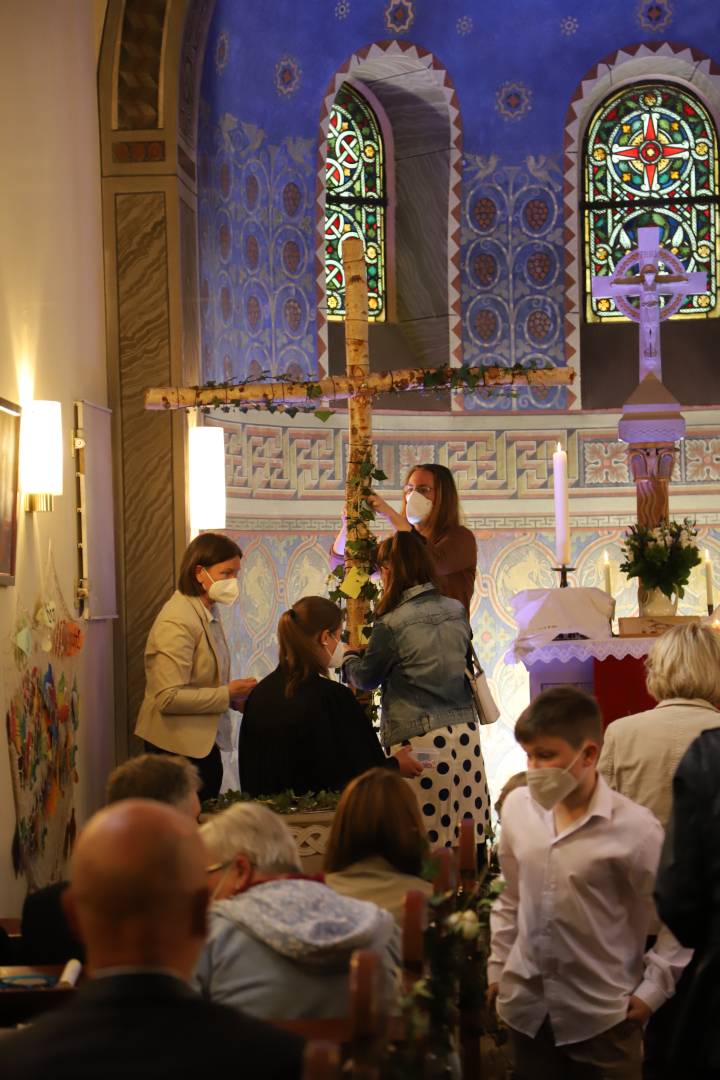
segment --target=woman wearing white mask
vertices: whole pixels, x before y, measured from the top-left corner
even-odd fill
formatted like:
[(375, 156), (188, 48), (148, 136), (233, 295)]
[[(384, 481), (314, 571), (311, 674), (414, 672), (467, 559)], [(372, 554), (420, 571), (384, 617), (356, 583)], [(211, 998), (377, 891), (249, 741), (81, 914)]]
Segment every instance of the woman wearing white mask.
[[(375, 511), (387, 520), (398, 531), (415, 531), (425, 540), (433, 560), (439, 591), (444, 595), (461, 601), (468, 615), (474, 587), (477, 562), (477, 546), (473, 532), (461, 524), (459, 499), (452, 473), (443, 465), (423, 464), (413, 468), (407, 475), (403, 490), (404, 498), (402, 512), (396, 512), (380, 495), (374, 494), (367, 500)], [(334, 560), (340, 560), (344, 554), (346, 530), (343, 526), (330, 553)]]
[(135, 730), (149, 752), (180, 754), (197, 765), (202, 779), (201, 800), (217, 796), (222, 782), (221, 749), (231, 749), (229, 708), (240, 710), (257, 679), (230, 679), (230, 656), (217, 605), (232, 605), (239, 595), (237, 578), (243, 553), (233, 540), (223, 534), (205, 533), (195, 538), (187, 548), (180, 567), (177, 590), (158, 613), (149, 634), (145, 651), (146, 687)]
[(346, 650), (341, 640), (343, 612), (327, 598), (307, 595), (281, 615), (278, 625), (279, 666), (257, 684), (247, 701), (240, 732), (239, 757), (242, 790), (252, 795), (272, 795), (292, 789), (297, 794), (327, 790), (341, 790), (350, 780), (370, 768), (381, 765), (400, 769), (402, 776), (417, 776), (423, 769), (406, 748), (393, 757), (385, 758), (366, 712), (346, 686), (327, 677), (330, 669), (340, 667)]

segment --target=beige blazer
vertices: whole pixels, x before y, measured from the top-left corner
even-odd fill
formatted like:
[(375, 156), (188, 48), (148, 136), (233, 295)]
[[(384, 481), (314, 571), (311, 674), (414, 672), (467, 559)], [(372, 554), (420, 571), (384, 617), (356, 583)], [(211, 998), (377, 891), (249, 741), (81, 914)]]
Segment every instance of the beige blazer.
[(599, 763), (599, 769), (611, 787), (653, 812), (663, 826), (667, 827), (672, 805), (672, 781), (679, 762), (692, 741), (706, 729), (720, 726), (720, 712), (706, 701), (699, 699), (669, 699), (662, 702), (654, 709), (620, 718), (610, 723), (605, 733), (604, 743)]
[(221, 664), (213, 646), (208, 623), (201, 600), (176, 591), (159, 612), (149, 634), (145, 651), (146, 687), (135, 730), (137, 736), (164, 750), (196, 758), (205, 757), (213, 747), (220, 717), (229, 707), (229, 691), (227, 685), (219, 685)]

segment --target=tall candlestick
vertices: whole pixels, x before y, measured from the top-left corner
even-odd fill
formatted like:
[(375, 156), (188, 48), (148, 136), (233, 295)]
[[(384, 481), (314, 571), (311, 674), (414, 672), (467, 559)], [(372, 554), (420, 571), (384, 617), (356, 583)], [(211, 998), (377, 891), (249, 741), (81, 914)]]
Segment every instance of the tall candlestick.
[(435, 872), (433, 880), (434, 894), (441, 894), (452, 890), (454, 886), (453, 881), (453, 857), (451, 852), (446, 847), (433, 852), (432, 857), (435, 864)]
[(704, 563), (706, 586), (706, 595), (708, 612), (712, 613), (714, 606), (713, 579), (713, 573), (712, 564), (710, 558), (709, 549), (704, 549)]
[(461, 876), (465, 874), (475, 875), (477, 870), (477, 856), (475, 834), (475, 823), (473, 818), (467, 817), (460, 822), (460, 833), (458, 855), (459, 868)]
[(406, 894), (404, 904), (404, 913), (402, 933), (402, 961), (405, 972), (419, 978), (422, 972), (424, 952), (424, 933), (427, 922), (427, 904), (425, 894), (410, 889)]
[(604, 586), (605, 591), (608, 595), (612, 595), (611, 576), (611, 571), (608, 551), (604, 549), (603, 556)]
[(555, 524), (555, 546), (557, 562), (561, 566), (566, 566), (570, 564), (569, 498), (568, 489), (567, 455), (558, 441), (556, 451), (553, 455), (553, 477)]

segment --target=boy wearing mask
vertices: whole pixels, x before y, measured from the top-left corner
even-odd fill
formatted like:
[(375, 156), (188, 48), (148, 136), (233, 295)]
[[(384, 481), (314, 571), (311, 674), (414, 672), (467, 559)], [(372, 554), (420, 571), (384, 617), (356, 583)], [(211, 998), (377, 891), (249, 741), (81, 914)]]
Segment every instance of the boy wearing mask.
[(511, 792), (504, 805), (499, 855), (505, 886), (491, 914), (491, 953), (488, 965), (489, 998), (509, 1028), (515, 1068), (522, 1080), (546, 1080), (571, 1070), (572, 1077), (641, 1079), (642, 1027), (654, 1011), (673, 995), (675, 984), (691, 955), (662, 926), (654, 947), (645, 953), (646, 938), (658, 928), (653, 891), (664, 831), (650, 811), (612, 790), (596, 770), (604, 731), (595, 699), (568, 685), (543, 691), (520, 716), (514, 733), (528, 756), (527, 787)]

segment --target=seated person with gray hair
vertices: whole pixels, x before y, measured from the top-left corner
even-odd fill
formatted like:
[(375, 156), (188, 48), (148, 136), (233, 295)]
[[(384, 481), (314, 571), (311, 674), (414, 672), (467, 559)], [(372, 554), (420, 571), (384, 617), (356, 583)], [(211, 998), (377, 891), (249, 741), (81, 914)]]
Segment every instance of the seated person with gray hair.
[(328, 1018), (347, 1016), (349, 1000), (348, 975), (351, 956), (356, 949), (376, 949), (383, 961), (388, 1002), (392, 993), (399, 954), (399, 940), (393, 917), (374, 904), (341, 896), (319, 881), (304, 877), (294, 838), (280, 817), (258, 802), (237, 803), (202, 826), (200, 832), (207, 852), (209, 888), (215, 901), (210, 910), (208, 940), (195, 972), (194, 986), (206, 997), (263, 1019)]
[[(198, 792), (202, 783), (197, 768), (184, 757), (166, 755), (144, 754), (133, 758), (116, 767), (109, 775), (106, 787), (106, 801), (108, 805), (130, 798), (145, 798), (172, 806), (185, 816), (196, 822), (200, 811)], [(72, 958), (84, 959), (84, 948), (68, 927), (61, 905), (61, 897), (69, 883), (62, 880), (27, 895), (23, 906), (21, 926), (21, 962), (27, 964), (52, 964), (63, 963)]]
[(648, 693), (659, 702), (655, 709), (618, 718), (607, 726), (598, 769), (612, 788), (650, 810), (666, 829), (671, 812), (673, 776), (685, 752), (696, 737), (706, 730), (720, 725), (720, 634), (698, 623), (675, 625), (654, 642), (646, 662), (646, 682)]

